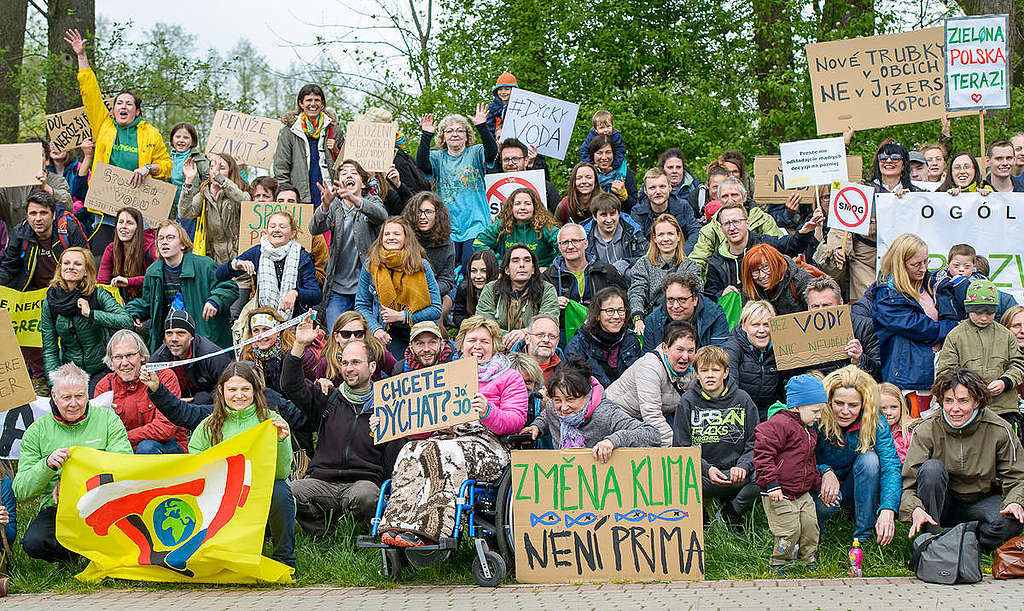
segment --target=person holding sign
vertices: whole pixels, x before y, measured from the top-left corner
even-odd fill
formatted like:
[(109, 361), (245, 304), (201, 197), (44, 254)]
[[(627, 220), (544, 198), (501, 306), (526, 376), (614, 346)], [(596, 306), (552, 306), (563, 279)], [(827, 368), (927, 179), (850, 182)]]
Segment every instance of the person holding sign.
[(142, 214), (135, 207), (125, 207), (117, 211), (114, 240), (104, 249), (97, 275), (97, 281), (101, 284), (107, 284), (120, 290), (124, 299), (130, 300), (141, 296), (145, 270), (157, 259), (156, 238), (156, 228), (146, 228)]
[(387, 348), (396, 359), (403, 357), (409, 340), (410, 327), (422, 321), (439, 320), (441, 313), (441, 299), (435, 277), (411, 226), (401, 217), (390, 217), (384, 223), (379, 236), (369, 248), (366, 264), (360, 274), (354, 308), (367, 320), (371, 331)]
[(740, 276), (744, 296), (748, 299), (769, 301), (773, 306), (778, 316), (806, 310), (807, 305), (803, 294), (813, 278), (811, 274), (798, 266), (788, 257), (783, 256), (778, 250), (768, 244), (759, 244), (751, 248), (743, 257)]
[(945, 192), (952, 196), (958, 195), (962, 192), (975, 192), (983, 196), (987, 195), (993, 191), (992, 186), (982, 178), (979, 164), (972, 154), (965, 152), (958, 152), (951, 159), (949, 171), (945, 179), (938, 188), (937, 192)]
[(759, 421), (764, 422), (768, 417), (769, 408), (782, 398), (782, 382), (777, 368), (774, 351), (771, 346), (771, 334), (769, 319), (776, 315), (771, 303), (764, 301), (749, 301), (743, 306), (737, 327), (733, 331), (729, 340), (722, 346), (729, 357), (729, 383), (747, 392), (758, 407)]
[(541, 203), (536, 193), (529, 187), (521, 187), (514, 190), (504, 202), (498, 215), (494, 222), (477, 236), (473, 243), (474, 250), (488, 249), (495, 253), (496, 257), (502, 257), (507, 249), (516, 244), (525, 244), (535, 252), (541, 269), (549, 267), (554, 259), (558, 249), (558, 226), (553, 216)]
[(95, 262), (90, 251), (80, 247), (67, 248), (61, 255), (57, 272), (51, 282), (41, 306), (40, 329), (42, 335), (43, 359), (46, 371), (51, 371), (66, 363), (75, 363), (90, 375), (89, 390), (93, 389), (102, 377), (110, 372), (103, 362), (107, 341), (111, 331), (133, 328), (132, 318), (108, 291), (97, 287)]
[(866, 543), (873, 527), (877, 544), (885, 546), (892, 541), (895, 530), (895, 519), (900, 503), (900, 478), (901, 464), (887, 420), (879, 414), (880, 395), (877, 385), (870, 375), (852, 364), (828, 375), (823, 382), (828, 398), (827, 405), (822, 412), (815, 452), (819, 470), (822, 474), (821, 493), (816, 499), (819, 528), (824, 532), (824, 522), (843, 505), (852, 505), (856, 524), (852, 537)]
[[(528, 392), (522, 376), (510, 367), (508, 359), (498, 351), (501, 339), (497, 323), (478, 315), (464, 320), (455, 342), (464, 358), (475, 357), (478, 364), (479, 392), (471, 398), (471, 408), (481, 419), (434, 432), (426, 439), (407, 442), (399, 453), (392, 480), (392, 494), (381, 519), (378, 531), (384, 544), (402, 547), (414, 547), (436, 541), (454, 531), (457, 489), (464, 480), (495, 481), (509, 461), (509, 453), (497, 437), (518, 432), (525, 426)], [(378, 425), (379, 417), (370, 419), (371, 431)]]
[(657, 447), (661, 441), (658, 432), (650, 423), (632, 417), (605, 397), (600, 383), (591, 373), (590, 363), (582, 357), (574, 355), (568, 357), (557, 367), (546, 385), (548, 398), (540, 415), (520, 433), (529, 434), (535, 440), (549, 434), (556, 450), (579, 448), (591, 448), (595, 459), (603, 463), (608, 461), (616, 447)]
[(424, 321), (413, 326), (410, 333), (410, 343), (405, 352), (405, 358), (394, 366), (392, 375), (396, 375), (410, 371), (431, 367), (438, 364), (451, 362), (457, 355), (457, 348), (453, 342), (443, 339), (441, 331), (434, 321)]
[(311, 202), (317, 209), (321, 202), (321, 194), (315, 186), (333, 181), (335, 160), (344, 141), (344, 136), (333, 113), (325, 108), (325, 98), (323, 90), (317, 84), (306, 84), (299, 91), (296, 98), (297, 111), (288, 111), (282, 118), (282, 127), (278, 137), (274, 160), (273, 174), (281, 182), (292, 184), (298, 189), (301, 202)]
[[(154, 126), (142, 120), (142, 102), (140, 97), (131, 91), (123, 90), (115, 96), (113, 110), (109, 112), (103, 101), (96, 75), (90, 67), (85, 48), (85, 41), (77, 29), (70, 29), (65, 32), (64, 39), (76, 55), (78, 64), (78, 79), (81, 95), (95, 143), (95, 154), (91, 165), (94, 172), (97, 163), (104, 163), (134, 172), (131, 185), (138, 188), (150, 176), (167, 181), (171, 177), (172, 163), (161, 134)], [(92, 240), (105, 247), (113, 238), (113, 220), (101, 214), (101, 223), (94, 224)]]
[[(472, 253), (473, 239), (490, 224), (490, 208), (486, 197), (485, 178), (487, 168), (497, 155), (497, 145), (493, 136), (486, 126), (487, 108), (486, 104), (478, 104), (472, 120), (482, 144), (474, 145), (474, 136), (470, 122), (466, 117), (456, 114), (447, 115), (441, 121), (439, 126), (435, 126), (435, 116), (431, 113), (421, 117), (422, 134), (417, 152), (417, 165), (424, 174), (433, 176), (437, 190), (452, 217), (452, 238), (456, 245), (456, 260), (464, 267)], [(440, 128), (440, 150), (430, 150), (430, 145), (435, 133)]]
[[(522, 172), (532, 169), (543, 169), (547, 177), (547, 167), (542, 158), (538, 157), (536, 147), (529, 147), (520, 140), (510, 137), (500, 143), (498, 149), (498, 159), (491, 173), (499, 173)], [(561, 198), (555, 185), (545, 178), (546, 199), (549, 210), (553, 213), (557, 204)]]

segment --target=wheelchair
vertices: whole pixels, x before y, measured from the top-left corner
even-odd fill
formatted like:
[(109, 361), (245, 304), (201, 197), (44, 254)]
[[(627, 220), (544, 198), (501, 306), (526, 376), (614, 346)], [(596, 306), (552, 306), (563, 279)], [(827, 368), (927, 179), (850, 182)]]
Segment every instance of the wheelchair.
[[(456, 500), (455, 524), (451, 536), (442, 536), (436, 544), (406, 548), (387, 545), (380, 541), (379, 526), (390, 495), (392, 479), (385, 481), (381, 487), (370, 534), (357, 537), (356, 548), (380, 549), (382, 563), (381, 576), (396, 580), (406, 567), (425, 568), (449, 558), (459, 547), (463, 537), (471, 539), (475, 553), (471, 569), (475, 581), (479, 586), (492, 587), (500, 585), (508, 573), (514, 569), (514, 545), (512, 517), (511, 466), (507, 465), (494, 482), (479, 482), (470, 478), (461, 483)], [(533, 441), (529, 435), (511, 435), (501, 438), (504, 444), (511, 449), (525, 449), (532, 447)]]

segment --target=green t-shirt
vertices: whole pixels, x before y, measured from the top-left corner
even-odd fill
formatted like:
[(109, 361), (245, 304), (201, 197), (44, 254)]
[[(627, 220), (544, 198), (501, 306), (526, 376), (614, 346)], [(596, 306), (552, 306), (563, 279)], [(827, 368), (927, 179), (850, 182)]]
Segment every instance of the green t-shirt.
[(138, 116), (134, 121), (127, 126), (123, 127), (115, 123), (116, 129), (116, 137), (112, 147), (109, 164), (127, 170), (133, 171), (139, 168), (139, 155), (137, 135), (137, 125), (142, 121)]

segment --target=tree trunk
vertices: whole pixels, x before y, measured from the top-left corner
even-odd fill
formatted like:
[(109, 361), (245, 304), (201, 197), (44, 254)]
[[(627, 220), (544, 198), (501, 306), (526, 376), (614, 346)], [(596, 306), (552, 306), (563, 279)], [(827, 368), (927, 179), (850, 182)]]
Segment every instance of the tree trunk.
[(93, 37), (95, 30), (95, 0), (50, 0), (48, 22), (48, 49), (50, 60), (47, 82), (46, 108), (48, 113), (59, 112), (82, 104), (76, 80), (77, 61), (70, 49), (63, 39), (65, 31), (70, 28), (77, 28), (89, 43), (89, 53), (92, 66), (96, 66), (95, 59)]
[(0, 142), (7, 143), (18, 141), (20, 114), (21, 73), (27, 16), (27, 2), (23, 0), (0, 0), (0, 39), (0, 94)]

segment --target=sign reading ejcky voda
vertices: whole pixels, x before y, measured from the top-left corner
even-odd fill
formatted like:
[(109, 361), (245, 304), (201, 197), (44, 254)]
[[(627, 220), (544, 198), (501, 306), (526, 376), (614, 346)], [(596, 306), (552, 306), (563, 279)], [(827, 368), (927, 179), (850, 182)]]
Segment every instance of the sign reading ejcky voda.
[(528, 145), (536, 146), (539, 154), (563, 160), (565, 157), (579, 109), (579, 105), (528, 91), (515, 87), (512, 91), (507, 107), (502, 130), (502, 139), (515, 138)]
[(946, 18), (945, 29), (946, 108), (951, 111), (1010, 108), (1009, 80), (1009, 66), (1007, 60), (1008, 15), (980, 15), (951, 18)]

